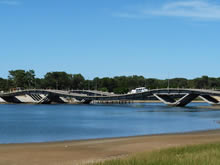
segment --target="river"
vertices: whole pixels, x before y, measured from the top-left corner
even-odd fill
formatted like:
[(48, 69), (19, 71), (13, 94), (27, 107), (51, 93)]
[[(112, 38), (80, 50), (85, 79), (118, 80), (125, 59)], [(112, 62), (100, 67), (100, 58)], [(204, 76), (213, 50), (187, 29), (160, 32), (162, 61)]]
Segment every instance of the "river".
[(17, 143), (29, 143), (48, 142), (72, 140), (92, 139), (103, 138), (119, 137), (156, 134), (177, 133), (196, 131), (218, 129), (220, 128), (220, 110), (213, 110), (206, 108), (196, 108), (202, 106), (206, 106), (209, 104), (203, 103), (192, 103), (183, 108), (177, 107), (169, 107), (161, 103), (134, 103), (136, 104), (113, 105), (34, 105), (12, 104), (0, 104), (0, 144)]

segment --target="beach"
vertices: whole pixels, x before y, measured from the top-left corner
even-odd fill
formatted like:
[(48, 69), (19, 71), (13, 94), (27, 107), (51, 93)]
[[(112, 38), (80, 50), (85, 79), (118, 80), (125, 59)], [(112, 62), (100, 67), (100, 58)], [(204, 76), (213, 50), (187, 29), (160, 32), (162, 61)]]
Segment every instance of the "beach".
[(119, 138), (101, 139), (92, 140), (70, 141), (63, 142), (45, 143), (19, 144), (4, 144), (0, 145), (0, 165), (68, 165), (83, 164), (100, 161), (124, 157), (141, 152), (149, 152), (162, 149), (187, 145), (201, 144), (219, 142), (220, 140), (220, 130), (212, 130), (210, 131), (206, 131), (187, 133), (177, 134), (155, 135), (144, 136), (130, 137)]

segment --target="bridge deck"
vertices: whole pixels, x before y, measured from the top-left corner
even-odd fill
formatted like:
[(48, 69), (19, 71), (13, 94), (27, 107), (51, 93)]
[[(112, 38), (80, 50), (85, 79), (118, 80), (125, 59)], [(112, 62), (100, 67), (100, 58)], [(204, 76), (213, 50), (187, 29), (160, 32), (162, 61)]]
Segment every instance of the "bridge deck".
[[(217, 104), (220, 102), (215, 100), (217, 99), (212, 98), (212, 96), (220, 96), (220, 91), (211, 90), (197, 89), (155, 89), (140, 93), (130, 94), (117, 95), (104, 92), (91, 91), (79, 90), (70, 91), (58, 90), (53, 90), (35, 89), (31, 89), (29, 90), (25, 90), (7, 93), (0, 93), (0, 98), (7, 101), (8, 99), (11, 103), (12, 101), (17, 99), (16, 97), (23, 95), (29, 95), (33, 98), (33, 94), (43, 95), (47, 97), (49, 99), (42, 98), (38, 96), (34, 96), (36, 100), (36, 97), (41, 98), (41, 100), (59, 100), (58, 96), (59, 97), (68, 98), (73, 98), (80, 101), (87, 103), (88, 103), (95, 100), (101, 101), (110, 100), (146, 100), (150, 97), (154, 97), (155, 96), (166, 104), (171, 104), (171, 102), (174, 106), (178, 104), (180, 105), (184, 103), (185, 104), (187, 104), (197, 97), (199, 96), (209, 103), (213, 100), (213, 103)], [(182, 98), (178, 100), (177, 101), (169, 97), (170, 96), (178, 96)]]

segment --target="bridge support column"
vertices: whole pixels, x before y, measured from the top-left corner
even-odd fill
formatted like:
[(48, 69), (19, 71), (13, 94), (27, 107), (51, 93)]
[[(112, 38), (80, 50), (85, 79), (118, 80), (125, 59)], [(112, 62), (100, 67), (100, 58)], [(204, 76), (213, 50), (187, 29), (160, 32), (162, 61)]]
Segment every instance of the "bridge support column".
[(175, 100), (168, 95), (164, 95), (154, 94), (155, 97), (162, 102), (167, 105), (174, 105), (176, 101), (177, 100)]
[(28, 94), (32, 99), (34, 104), (50, 104), (51, 102), (50, 98), (48, 98), (48, 95), (42, 95), (34, 93), (30, 94), (29, 92)]
[(165, 104), (172, 106), (178, 106), (183, 107), (190, 103), (193, 100), (200, 95), (196, 94), (187, 94), (178, 100), (177, 101), (172, 98), (168, 95), (161, 95), (155, 94), (153, 95)]
[(14, 96), (5, 96), (1, 97), (1, 98), (8, 103), (23, 103), (21, 101)]
[(184, 107), (185, 106), (191, 102), (199, 96), (198, 94), (187, 94), (181, 98), (178, 100), (177, 99), (176, 106), (178, 106)]
[(49, 95), (44, 95), (46, 96), (42, 98), (38, 103), (39, 104), (50, 104), (51, 103), (51, 99)]
[(58, 96), (48, 96), (47, 99), (49, 102), (56, 103), (64, 104), (67, 103)]
[(0, 105), (2, 103), (6, 103), (6, 101), (2, 98), (0, 96)]
[(213, 97), (209, 95), (201, 95), (200, 98), (202, 99), (206, 102), (212, 105), (219, 105), (220, 103), (218, 100)]
[(89, 104), (93, 101), (91, 100), (81, 100), (81, 103), (84, 104)]

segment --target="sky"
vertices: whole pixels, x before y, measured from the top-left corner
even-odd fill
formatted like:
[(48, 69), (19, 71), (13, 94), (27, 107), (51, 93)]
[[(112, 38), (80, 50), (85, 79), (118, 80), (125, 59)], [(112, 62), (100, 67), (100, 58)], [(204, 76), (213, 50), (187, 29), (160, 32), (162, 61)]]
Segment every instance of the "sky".
[(74, 74), (80, 73), (87, 79), (92, 79), (95, 77), (106, 77), (138, 75), (142, 75), (147, 78), (158, 78), (163, 79), (175, 77), (195, 78), (203, 75), (207, 75), (211, 77), (220, 77), (220, 44), (220, 0), (107, 0), (0, 0), (0, 77), (7, 78), (9, 70), (23, 69), (25, 70), (34, 69), (37, 77), (43, 77), (47, 72), (54, 71), (63, 71)]

